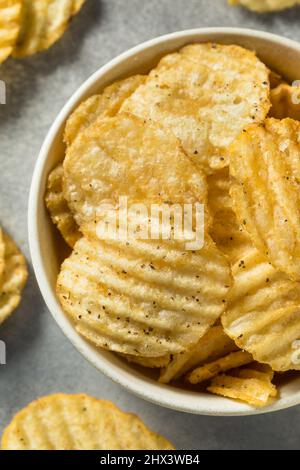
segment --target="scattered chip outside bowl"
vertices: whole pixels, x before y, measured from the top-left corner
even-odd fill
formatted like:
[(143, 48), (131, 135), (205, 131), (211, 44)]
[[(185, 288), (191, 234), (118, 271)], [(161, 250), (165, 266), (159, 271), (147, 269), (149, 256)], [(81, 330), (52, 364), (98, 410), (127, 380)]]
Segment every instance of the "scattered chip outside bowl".
[(1, 450), (170, 450), (174, 449), (173, 445), (163, 437), (149, 430), (141, 420), (135, 415), (122, 412), (111, 402), (94, 398), (84, 394), (76, 395), (56, 394), (41, 398), (33, 402), (16, 414), (2, 436)]

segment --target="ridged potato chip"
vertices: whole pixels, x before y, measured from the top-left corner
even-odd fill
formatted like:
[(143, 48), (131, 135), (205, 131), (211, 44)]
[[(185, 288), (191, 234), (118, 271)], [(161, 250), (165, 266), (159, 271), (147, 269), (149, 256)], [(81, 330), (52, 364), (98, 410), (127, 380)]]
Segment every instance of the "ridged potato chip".
[(150, 358), (152, 357), (143, 357), (127, 355), (121, 355), (126, 358), (128, 362), (133, 363), (146, 368), (150, 368), (153, 369), (166, 367), (170, 363), (171, 357), (170, 355), (165, 355), (165, 356)]
[(211, 235), (218, 247), (227, 257), (230, 263), (233, 276), (233, 285), (227, 297), (227, 309), (222, 316), (222, 322), (226, 333), (236, 342), (237, 346), (251, 353), (256, 360), (270, 364), (274, 369), (279, 371), (299, 368), (297, 357), (297, 348), (293, 350), (299, 337), (300, 318), (297, 312), (300, 306), (300, 283), (291, 281), (286, 274), (280, 272), (271, 266), (266, 257), (261, 254), (253, 245), (244, 225), (239, 224), (234, 213), (230, 208), (232, 201), (228, 198), (229, 188), (229, 175), (223, 170), (208, 179), (208, 197), (210, 211), (215, 214), (211, 230)]
[(94, 398), (84, 394), (76, 395), (56, 394), (41, 398), (33, 402), (16, 414), (9, 425), (5, 430), (2, 439), (1, 446), (2, 450), (170, 450), (174, 449), (171, 443), (161, 436), (149, 430), (141, 420), (135, 415), (122, 412), (111, 402)]
[(269, 115), (274, 118), (279, 119), (291, 118), (300, 121), (300, 86), (291, 86), (287, 84), (282, 84), (272, 90), (271, 91), (271, 100), (272, 106)]
[(47, 190), (45, 198), (47, 208), (50, 214), (52, 221), (56, 225), (62, 236), (68, 245), (73, 248), (76, 242), (82, 236), (79, 230), (79, 228), (71, 212), (63, 193), (63, 167), (61, 163), (49, 174), (47, 185)]
[(146, 123), (141, 119), (135, 116), (126, 114), (120, 114), (115, 117), (100, 119), (83, 131), (79, 135), (68, 149), (64, 163), (64, 193), (77, 222), (83, 232), (86, 223), (93, 223), (102, 217), (102, 203), (111, 203), (116, 209), (119, 205), (119, 196), (126, 197), (129, 205), (140, 202), (148, 205), (161, 202), (176, 203), (206, 203), (206, 181), (204, 177), (194, 166), (183, 152), (179, 142), (173, 134), (155, 123)]
[[(227, 298), (227, 310), (222, 316), (222, 322), (226, 332), (236, 343), (239, 347), (250, 352), (256, 360), (270, 364), (277, 371), (300, 368), (297, 364), (297, 348), (293, 350), (300, 335), (298, 316), (297, 312), (300, 307), (300, 284), (289, 279), (287, 275), (274, 269), (263, 255), (261, 255), (253, 245), (246, 231), (238, 223), (233, 212), (225, 212), (219, 211), (215, 217), (211, 231), (212, 236), (218, 247), (228, 258), (232, 266), (233, 280), (233, 286)], [(293, 357), (296, 363), (292, 363)]]
[(229, 0), (230, 5), (240, 5), (246, 7), (251, 10), (257, 12), (263, 13), (265, 12), (269, 12), (281, 10), (292, 7), (299, 4), (300, 2), (299, 0)]
[[(93, 96), (79, 105), (67, 120), (64, 137), (66, 143), (69, 147), (77, 136), (84, 130), (96, 121), (99, 117), (112, 116), (117, 113), (122, 103), (146, 78), (142, 76), (138, 75), (117, 82), (105, 88), (102, 94)], [(68, 245), (72, 248), (81, 235), (78, 226), (63, 194), (63, 179), (64, 173), (62, 163), (51, 172), (48, 178), (47, 191), (45, 199), (47, 208), (54, 223), (58, 228)]]
[(47, 49), (61, 38), (68, 26), (72, 17), (78, 13), (85, 1), (86, 0), (23, 0), (22, 21), (20, 33), (12, 55), (18, 58), (31, 55), (37, 52)]
[(19, 250), (11, 238), (3, 232), (3, 238), (5, 247), (4, 268), (0, 281), (0, 324), (4, 322), (18, 306), (21, 300), (21, 294), (27, 280), (28, 275), (25, 258)]
[(268, 405), (271, 398), (277, 396), (277, 391), (275, 386), (266, 382), (256, 377), (254, 372), (254, 377), (252, 377), (250, 372), (248, 378), (240, 377), (234, 377), (227, 375), (221, 375), (216, 377), (212, 380), (211, 385), (206, 389), (211, 393), (225, 397), (240, 400), (256, 407), (262, 407)]
[(253, 360), (252, 355), (244, 351), (237, 351), (229, 354), (224, 357), (220, 358), (213, 362), (205, 364), (197, 368), (190, 373), (186, 376), (186, 380), (193, 385), (201, 383), (211, 379), (221, 373), (234, 368), (251, 363)]
[(238, 349), (235, 344), (224, 331), (223, 327), (220, 325), (218, 326), (214, 326), (208, 330), (208, 331), (193, 348), (185, 352), (172, 356), (172, 359), (162, 371), (159, 380), (162, 383), (168, 383), (179, 378), (195, 367), (216, 360)]
[(300, 199), (299, 192), (300, 170), (300, 123), (289, 119), (279, 121), (271, 118), (266, 120), (265, 125), (252, 125), (247, 128), (231, 147), (231, 157), (230, 170), (233, 180), (231, 194), (234, 204), (234, 209), (240, 222), (251, 236), (252, 241), (256, 246), (270, 261), (276, 267), (289, 275), (291, 279), (300, 280)]
[(208, 200), (209, 210), (212, 216), (216, 216), (217, 212), (224, 212), (232, 209), (232, 203), (230, 195), (230, 183), (229, 168), (227, 167), (217, 171), (212, 175), (208, 176), (207, 180), (208, 184)]
[(229, 167), (218, 171), (207, 179), (208, 183), (208, 203), (209, 211), (212, 216), (212, 224), (210, 228), (210, 234), (220, 250), (226, 255), (229, 260), (231, 265), (243, 257), (244, 253), (253, 248), (253, 245), (248, 234), (245, 230), (243, 226), (239, 224), (233, 210), (233, 204), (230, 195), (230, 184)]
[(228, 166), (227, 147), (248, 123), (255, 122), (262, 122), (270, 109), (269, 93), (270, 89), (268, 69), (252, 52), (235, 45), (209, 44), (194, 44), (185, 47), (178, 52), (165, 56), (154, 70), (150, 72), (145, 84), (140, 86), (122, 106), (121, 111), (129, 112), (148, 120), (157, 122), (169, 129), (179, 138), (185, 151), (194, 162), (210, 174), (215, 168)]
[(22, 2), (21, 0), (0, 0), (0, 64), (6, 60), (11, 54), (16, 43), (19, 33), (21, 24)]
[(92, 96), (78, 106), (68, 119), (66, 125), (64, 139), (67, 145), (71, 145), (79, 133), (95, 122), (100, 117), (107, 117), (116, 115), (124, 101), (145, 81), (146, 77), (141, 75), (136, 75), (120, 81), (118, 81), (107, 87), (104, 90), (101, 94), (95, 95)]
[(57, 284), (57, 294), (64, 310), (74, 320), (77, 331), (97, 346), (118, 352), (143, 357), (159, 357), (169, 354), (175, 354), (188, 349), (199, 340), (221, 315), (224, 310), (224, 300), (231, 284), (230, 269), (225, 259), (207, 236), (205, 246), (199, 251), (186, 251), (184, 243), (174, 240), (125, 241), (111, 240), (102, 241), (83, 239), (79, 240), (75, 246), (73, 254), (63, 263)]
[(257, 361), (269, 364), (275, 371), (300, 370), (299, 350), (300, 330), (300, 283), (291, 281), (285, 274), (278, 271), (254, 248), (247, 250), (243, 255), (232, 267), (234, 282), (227, 299), (227, 309), (222, 318), (222, 323), (226, 332), (236, 343), (239, 347), (250, 352)]

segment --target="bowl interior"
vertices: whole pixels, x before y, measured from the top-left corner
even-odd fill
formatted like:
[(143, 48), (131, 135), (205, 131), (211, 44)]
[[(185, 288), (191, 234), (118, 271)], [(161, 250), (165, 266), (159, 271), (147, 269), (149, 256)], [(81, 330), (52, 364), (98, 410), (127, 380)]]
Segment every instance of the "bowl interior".
[(174, 34), (148, 42), (120, 56), (94, 74), (75, 94), (66, 105), (54, 123), (45, 141), (36, 166), (32, 183), (29, 208), (29, 238), (33, 263), (39, 286), (50, 311), (66, 335), (83, 355), (100, 370), (114, 380), (141, 397), (161, 405), (192, 413), (219, 415), (242, 415), (273, 411), (300, 403), (300, 377), (293, 373), (280, 386), (280, 398), (266, 409), (255, 409), (247, 405), (197, 391), (158, 384), (154, 379), (155, 372), (132, 366), (115, 355), (95, 348), (77, 334), (73, 326), (60, 307), (55, 294), (55, 285), (61, 262), (68, 255), (69, 251), (51, 222), (44, 204), (44, 197), (47, 177), (49, 173), (64, 156), (63, 131), (66, 118), (78, 103), (95, 93), (99, 92), (106, 86), (116, 80), (138, 73), (148, 72), (159, 60), (164, 55), (192, 42), (203, 42), (212, 41), (227, 44), (237, 44), (256, 51), (259, 57), (271, 68), (290, 81), (300, 79), (300, 45), (288, 40), (268, 34), (247, 30), (221, 28), (219, 29), (193, 30)]

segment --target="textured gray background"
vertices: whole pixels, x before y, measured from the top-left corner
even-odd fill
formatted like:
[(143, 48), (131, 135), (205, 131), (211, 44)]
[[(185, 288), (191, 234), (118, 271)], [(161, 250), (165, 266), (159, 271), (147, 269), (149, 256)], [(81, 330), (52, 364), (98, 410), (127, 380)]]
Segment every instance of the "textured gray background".
[[(259, 16), (243, 10), (228, 7), (225, 0), (87, 0), (87, 4), (80, 15), (73, 21), (70, 28), (61, 41), (49, 51), (21, 61), (10, 60), (0, 68), (0, 78), (6, 81), (8, 89), (8, 104), (0, 107), (0, 222), (16, 239), (29, 259), (27, 236), (27, 201), (32, 172), (42, 142), (51, 123), (65, 102), (83, 81), (100, 66), (124, 50), (153, 37), (178, 30), (206, 26), (241, 26), (271, 31), (300, 41), (300, 8), (278, 14)], [(179, 449), (299, 449), (300, 421), (300, 407), (270, 415), (242, 418), (209, 418), (182, 414), (154, 406), (134, 397), (99, 373), (76, 352), (54, 322), (41, 297), (32, 272), (21, 307), (0, 330), (0, 338), (7, 343), (7, 366), (0, 366), (0, 431), (8, 422), (12, 414), (37, 396), (59, 391), (70, 392), (85, 392), (101, 397), (112, 399), (123, 408), (138, 413), (154, 429), (170, 438)]]

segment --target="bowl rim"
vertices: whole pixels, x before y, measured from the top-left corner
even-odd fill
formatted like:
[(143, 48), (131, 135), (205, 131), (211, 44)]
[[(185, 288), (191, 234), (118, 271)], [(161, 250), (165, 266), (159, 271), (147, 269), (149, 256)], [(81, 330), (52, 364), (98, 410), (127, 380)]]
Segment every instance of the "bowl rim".
[[(112, 380), (140, 398), (158, 405), (178, 411), (202, 415), (221, 416), (241, 416), (262, 414), (282, 410), (300, 404), (300, 391), (291, 396), (282, 398), (265, 408), (256, 408), (234, 402), (225, 398), (206, 395), (204, 400), (201, 393), (193, 393), (155, 382), (149, 383), (141, 376), (136, 376), (130, 371), (120, 367), (113, 367), (112, 361), (105, 351), (98, 351), (76, 332), (75, 328), (66, 318), (64, 313), (51, 289), (50, 282), (45, 272), (41, 249), (38, 223), (39, 217), (39, 203), (42, 189), (44, 168), (48, 158), (49, 152), (58, 132), (73, 108), (97, 81), (117, 65), (139, 53), (165, 42), (197, 36), (214, 35), (223, 35), (227, 37), (239, 35), (249, 39), (253, 38), (267, 40), (295, 50), (300, 53), (300, 44), (290, 39), (270, 33), (253, 29), (224, 27), (210, 27), (184, 30), (160, 36), (142, 43), (122, 53), (101, 67), (86, 80), (82, 84), (68, 100), (59, 113), (52, 124), (45, 138), (35, 165), (30, 188), (28, 211), (28, 229), (29, 245), (33, 268), (42, 296), (51, 314), (65, 335), (83, 356), (100, 371)], [(185, 394), (187, 399), (182, 399)]]

